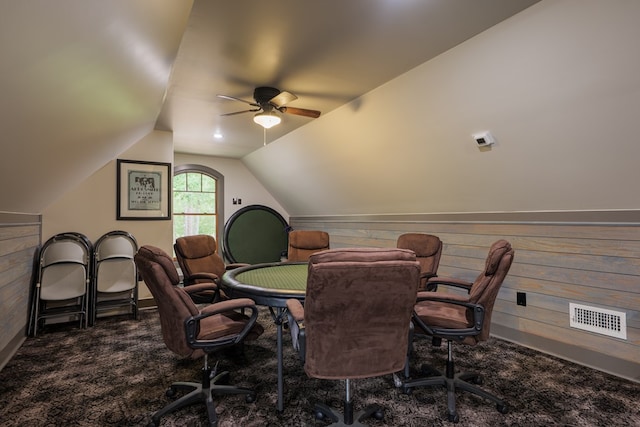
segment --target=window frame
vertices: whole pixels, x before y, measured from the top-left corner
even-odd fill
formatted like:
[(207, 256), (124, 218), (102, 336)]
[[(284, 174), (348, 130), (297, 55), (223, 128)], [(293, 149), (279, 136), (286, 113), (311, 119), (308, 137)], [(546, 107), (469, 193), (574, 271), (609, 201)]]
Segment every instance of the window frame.
[[(195, 164), (186, 164), (174, 167), (172, 179), (178, 174), (187, 173), (199, 173), (207, 175), (216, 180), (216, 237), (215, 235), (219, 253), (221, 253), (221, 241), (224, 231), (224, 175), (217, 171), (207, 166)], [(172, 180), (171, 192), (173, 201), (173, 179)], [(172, 210), (175, 205), (175, 203), (172, 203)], [(172, 225), (172, 235), (174, 231)], [(171, 213), (175, 216), (174, 212)]]

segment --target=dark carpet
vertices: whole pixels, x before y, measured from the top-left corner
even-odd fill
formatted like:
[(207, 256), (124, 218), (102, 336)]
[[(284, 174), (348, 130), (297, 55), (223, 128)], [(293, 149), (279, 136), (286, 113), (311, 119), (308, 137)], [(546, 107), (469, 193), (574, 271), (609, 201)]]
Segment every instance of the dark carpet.
[[(158, 315), (155, 310), (141, 311), (138, 321), (123, 317), (101, 318), (92, 329), (76, 329), (75, 324), (50, 326), (37, 338), (29, 338), (14, 357), (0, 373), (0, 426), (145, 426), (150, 420), (150, 415), (168, 402), (164, 392), (173, 381), (198, 381), (201, 362), (180, 360), (164, 346), (161, 338)], [(500, 414), (493, 404), (461, 392), (456, 395), (461, 426), (640, 426), (640, 384), (629, 381), (565, 361), (501, 340), (493, 338), (477, 347), (455, 346), (455, 355), (458, 370), (475, 369), (484, 375), (484, 388), (504, 398), (511, 408), (508, 414)], [(231, 372), (231, 383), (255, 388), (258, 400), (246, 404), (243, 396), (227, 396), (216, 401), (220, 427), (239, 426), (322, 426), (327, 422), (315, 421), (312, 410), (314, 402), (328, 402), (338, 408), (344, 395), (344, 382), (307, 379), (300, 361), (291, 349), (289, 336), (285, 336), (285, 408), (282, 414), (276, 411), (276, 361), (275, 328), (267, 310), (262, 310), (260, 320), (266, 331), (258, 340), (246, 344), (243, 352), (219, 353), (220, 368)], [(391, 376), (353, 381), (355, 410), (374, 402), (385, 407), (385, 419), (366, 421), (373, 426), (451, 426), (446, 417), (446, 394), (444, 389), (415, 389), (409, 396), (394, 388)], [(162, 418), (161, 426), (207, 426), (207, 416), (203, 406), (197, 405)], [(426, 340), (417, 343), (413, 371), (426, 362), (442, 367), (446, 358), (446, 345), (435, 349)]]

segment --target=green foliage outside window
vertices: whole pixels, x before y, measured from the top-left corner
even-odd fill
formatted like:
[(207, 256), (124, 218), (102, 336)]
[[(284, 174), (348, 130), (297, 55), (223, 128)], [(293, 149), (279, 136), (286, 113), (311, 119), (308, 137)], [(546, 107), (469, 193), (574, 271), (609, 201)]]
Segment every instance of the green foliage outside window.
[(216, 233), (217, 227), (216, 196), (216, 179), (206, 174), (198, 172), (177, 173), (173, 179), (173, 214), (174, 240), (179, 237), (198, 234), (205, 234), (212, 235), (217, 239)]

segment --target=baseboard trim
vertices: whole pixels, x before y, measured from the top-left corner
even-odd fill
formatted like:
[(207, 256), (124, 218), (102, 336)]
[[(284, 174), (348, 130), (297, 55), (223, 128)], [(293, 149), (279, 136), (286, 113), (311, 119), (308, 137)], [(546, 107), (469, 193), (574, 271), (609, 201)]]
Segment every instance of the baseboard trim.
[(138, 308), (141, 309), (146, 309), (155, 308), (158, 306), (157, 305), (154, 298), (146, 298), (142, 299), (138, 299)]
[(610, 356), (601, 352), (594, 351), (569, 344), (530, 334), (517, 330), (499, 325), (492, 325), (490, 333), (494, 336), (565, 360), (611, 374), (618, 377), (624, 378), (640, 384), (640, 364)]
[(14, 336), (0, 352), (0, 372), (7, 364), (15, 355), (25, 341), (26, 339), (26, 330), (23, 328), (19, 333)]

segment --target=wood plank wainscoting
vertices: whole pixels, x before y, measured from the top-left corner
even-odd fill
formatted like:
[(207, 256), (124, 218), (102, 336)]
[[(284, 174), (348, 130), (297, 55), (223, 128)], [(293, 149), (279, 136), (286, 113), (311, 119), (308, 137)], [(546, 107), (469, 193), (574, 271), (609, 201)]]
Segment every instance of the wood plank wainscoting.
[[(492, 333), (496, 336), (640, 383), (640, 211), (620, 211), (535, 212), (525, 213), (488, 213), (290, 217), (292, 229), (324, 230), (329, 233), (331, 248), (358, 247), (394, 247), (399, 235), (406, 232), (423, 232), (439, 236), (444, 244), (438, 275), (458, 277), (472, 281), (483, 267), (489, 246), (497, 239), (504, 238), (510, 241), (515, 250), (514, 262), (498, 297), (492, 317)], [(569, 327), (569, 302), (626, 313), (627, 340)], [(516, 305), (517, 292), (526, 293), (526, 306)]]
[(34, 258), (36, 251), (41, 243), (41, 215), (4, 213), (0, 212), (0, 369), (2, 369), (20, 347), (26, 338), (29, 312), (29, 296), (34, 265)]

